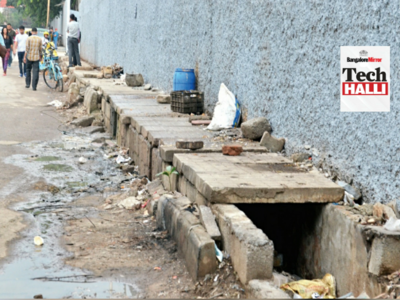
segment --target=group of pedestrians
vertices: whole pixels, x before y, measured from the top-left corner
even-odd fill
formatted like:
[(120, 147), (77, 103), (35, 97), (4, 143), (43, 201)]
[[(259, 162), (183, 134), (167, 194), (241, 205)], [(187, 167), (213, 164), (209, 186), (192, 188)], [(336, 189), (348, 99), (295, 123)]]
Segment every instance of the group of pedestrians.
[[(36, 91), (39, 79), (39, 64), (43, 56), (43, 47), (49, 42), (54, 42), (56, 50), (59, 34), (50, 27), (50, 32), (45, 32), (43, 40), (37, 35), (38, 31), (37, 28), (33, 28), (29, 34), (26, 34), (24, 26), (20, 26), (18, 35), (12, 28), (11, 24), (8, 24), (1, 29), (0, 42), (0, 55), (2, 59), (3, 67), (3, 76), (7, 76), (7, 68), (11, 66), (13, 58), (12, 56), (18, 55), (20, 75), (20, 77), (26, 77), (26, 88), (30, 88), (31, 84), (33, 90)], [(79, 25), (75, 16), (71, 13), (70, 17), (70, 21), (67, 27), (67, 33), (69, 33), (68, 42), (69, 66), (72, 67), (76, 65), (81, 66), (79, 50), (79, 46), (81, 35)]]

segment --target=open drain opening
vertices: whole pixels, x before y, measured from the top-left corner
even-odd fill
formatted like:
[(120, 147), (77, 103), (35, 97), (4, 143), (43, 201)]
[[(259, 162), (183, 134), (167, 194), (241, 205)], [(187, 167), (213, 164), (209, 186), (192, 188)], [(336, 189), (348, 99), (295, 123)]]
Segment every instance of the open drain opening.
[[(309, 270), (305, 261), (306, 253), (305, 247), (308, 241), (317, 243), (318, 239), (314, 236), (316, 231), (317, 221), (325, 204), (238, 204), (237, 207), (245, 213), (259, 229), (263, 230), (269, 239), (273, 241), (275, 250), (279, 256), (275, 256), (275, 265), (281, 265), (273, 267), (279, 271), (284, 271), (308, 279), (313, 279), (313, 270)], [(312, 247), (320, 247), (317, 244)]]

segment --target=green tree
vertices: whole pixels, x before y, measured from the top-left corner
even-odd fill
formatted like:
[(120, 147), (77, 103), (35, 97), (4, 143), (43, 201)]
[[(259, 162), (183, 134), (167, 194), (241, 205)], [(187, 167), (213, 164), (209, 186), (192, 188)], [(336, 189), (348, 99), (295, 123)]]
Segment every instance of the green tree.
[[(43, 27), (46, 25), (47, 15), (47, 10), (48, 0), (8, 0), (7, 5), (16, 7), (18, 11), (23, 13), (23, 15), (32, 18), (32, 20), (36, 21), (36, 27)], [(62, 9), (62, 5), (60, 5), (64, 0), (50, 0), (50, 21), (54, 19), (59, 14)]]

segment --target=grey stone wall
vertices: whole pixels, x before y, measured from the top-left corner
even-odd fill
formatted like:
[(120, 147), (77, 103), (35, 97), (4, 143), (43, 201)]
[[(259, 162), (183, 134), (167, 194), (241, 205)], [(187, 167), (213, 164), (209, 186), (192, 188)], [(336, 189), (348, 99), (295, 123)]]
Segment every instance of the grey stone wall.
[[(240, 0), (82, 0), (80, 8), (82, 33), (82, 56), (90, 61), (100, 65), (119, 63), (129, 72), (141, 72), (147, 81), (167, 91), (172, 89), (173, 74), (176, 67), (198, 68), (199, 89), (205, 92), (207, 109), (211, 112), (216, 102), (220, 85), (223, 81), (243, 105), (245, 118), (265, 116), (271, 121), (274, 135), (287, 138), (286, 150), (289, 154), (303, 149), (306, 143), (319, 150), (318, 162), (362, 190), (364, 198), (370, 201), (386, 202), (400, 197), (400, 120), (398, 95), (400, 91), (399, 79), (400, 55), (399, 49), (400, 27), (400, 5), (398, 1), (378, 1), (316, 0), (312, 1)], [(391, 46), (391, 113), (340, 113), (340, 49), (341, 45), (378, 45)]]

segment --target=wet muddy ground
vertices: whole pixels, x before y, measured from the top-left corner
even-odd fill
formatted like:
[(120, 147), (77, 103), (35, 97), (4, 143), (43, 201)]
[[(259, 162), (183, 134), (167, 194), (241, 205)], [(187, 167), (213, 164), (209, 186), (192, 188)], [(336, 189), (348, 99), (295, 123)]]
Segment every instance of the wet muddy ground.
[[(13, 203), (11, 209), (22, 213), (28, 228), (21, 233), (21, 238), (12, 245), (7, 259), (0, 262), (0, 299), (32, 298), (36, 295), (41, 295), (45, 298), (165, 298), (230, 297), (243, 298), (245, 295), (228, 261), (224, 262), (216, 274), (212, 274), (200, 283), (194, 283), (187, 272), (183, 261), (179, 258), (176, 246), (166, 232), (157, 231), (154, 219), (148, 215), (145, 209), (131, 210), (115, 207), (105, 209), (105, 200), (111, 195), (123, 192), (129, 184), (138, 174), (123, 174), (114, 158), (109, 158), (109, 154), (119, 150), (114, 141), (107, 140), (103, 143), (91, 143), (99, 134), (89, 135), (78, 129), (71, 129), (66, 127), (62, 138), (47, 142), (33, 142), (22, 144), (28, 154), (19, 154), (8, 157), (3, 162), (24, 169), (24, 176), (9, 184), (14, 196), (25, 200)], [(41, 236), (45, 243), (41, 246), (36, 246), (33, 241), (35, 236)], [(78, 161), (83, 158), (84, 164)]]

